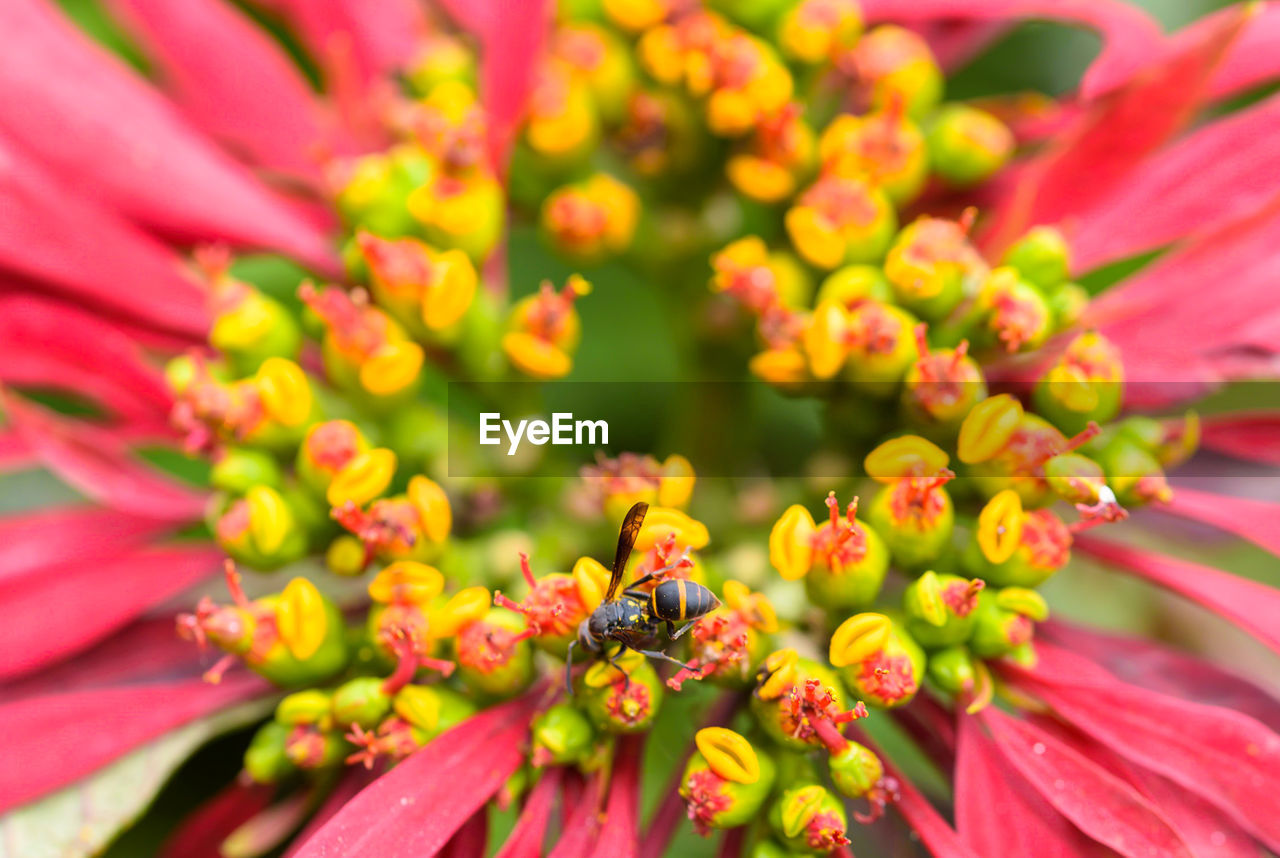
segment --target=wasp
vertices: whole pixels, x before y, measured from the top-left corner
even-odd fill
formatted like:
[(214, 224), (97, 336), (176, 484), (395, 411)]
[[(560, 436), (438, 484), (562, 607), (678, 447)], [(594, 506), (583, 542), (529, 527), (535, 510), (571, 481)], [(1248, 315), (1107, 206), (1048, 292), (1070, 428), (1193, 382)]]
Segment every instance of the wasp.
[[(691, 581), (680, 579), (663, 580), (649, 593), (637, 588), (677, 568), (676, 564), (646, 574), (617, 595), (628, 560), (638, 536), (648, 509), (648, 503), (638, 502), (628, 511), (621, 527), (609, 585), (603, 601), (579, 626), (576, 639), (569, 644), (566, 660), (565, 677), (567, 690), (572, 695), (571, 672), (575, 647), (579, 646), (596, 655), (603, 655), (605, 646), (612, 641), (620, 647), (607, 661), (629, 678), (617, 661), (629, 648), (649, 657), (667, 661), (686, 669), (694, 669), (658, 649), (644, 649), (654, 643), (663, 624), (671, 641), (678, 640), (700, 618), (720, 605), (720, 601), (708, 588)], [(690, 621), (677, 630), (675, 623), (685, 620)]]

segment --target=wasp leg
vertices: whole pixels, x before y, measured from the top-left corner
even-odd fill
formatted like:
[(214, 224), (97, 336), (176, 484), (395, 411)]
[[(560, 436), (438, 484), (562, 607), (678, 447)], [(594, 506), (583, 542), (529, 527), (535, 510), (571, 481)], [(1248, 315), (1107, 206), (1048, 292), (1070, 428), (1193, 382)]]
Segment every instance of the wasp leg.
[(572, 679), (571, 675), (573, 664), (573, 655), (574, 647), (578, 645), (577, 639), (570, 641), (566, 655), (565, 682), (566, 691), (569, 697), (573, 697), (574, 693), (572, 685)]
[(690, 630), (697, 622), (696, 618), (672, 633), (671, 628), (672, 624), (668, 622), (669, 629), (669, 633), (671, 640), (677, 640)]
[(666, 661), (676, 665), (686, 670), (695, 671), (697, 668), (672, 657), (665, 653), (660, 651), (640, 650), (636, 650), (640, 653), (648, 657)]
[(624, 695), (629, 689), (630, 679), (629, 673), (617, 662), (627, 650), (628, 646), (620, 644), (618, 650), (614, 655), (607, 659), (609, 664), (621, 672), (624, 678), (624, 687), (623, 691)]

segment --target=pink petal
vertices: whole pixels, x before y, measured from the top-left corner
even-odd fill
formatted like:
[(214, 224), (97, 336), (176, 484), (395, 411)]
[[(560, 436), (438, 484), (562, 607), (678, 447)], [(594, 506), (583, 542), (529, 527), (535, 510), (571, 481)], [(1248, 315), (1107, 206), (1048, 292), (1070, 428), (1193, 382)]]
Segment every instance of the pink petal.
[(980, 715), (1000, 751), (1011, 765), (1043, 798), (1085, 834), (1127, 858), (1191, 858), (1191, 852), (1164, 815), (1132, 787), (1037, 727), (1009, 716), (995, 707), (987, 707)]
[(481, 78), (482, 96), (488, 115), (491, 148), (496, 162), (502, 163), (515, 135), (533, 85), (536, 64), (552, 19), (554, 4), (545, 0), (529, 0), (517, 4), (505, 3), (498, 0), (443, 0), (442, 5), (459, 24), (479, 37), (483, 49)]
[(1170, 821), (1197, 858), (1258, 858), (1259, 852), (1254, 841), (1216, 808), (1170, 781), (1146, 769), (1129, 764), (1116, 754), (1083, 734), (1047, 716), (1033, 715), (1028, 719), (1038, 727), (1066, 744), (1096, 764), (1129, 783), (1156, 806)]
[(1107, 850), (1083, 834), (1023, 780), (1004, 758), (991, 739), (986, 736), (976, 716), (961, 714), (960, 719), (959, 744), (955, 772), (955, 810), (957, 830), (967, 845), (978, 855), (1034, 855), (1046, 858), (1079, 858), (1083, 856), (1104, 854)]
[(1239, 712), (1171, 697), (1093, 674), (1079, 679), (1061, 651), (1049, 645), (1038, 645), (1039, 663), (1033, 671), (1009, 666), (1003, 670), (1022, 688), (1048, 704), (1058, 716), (1124, 758), (1161, 775), (1214, 804), (1245, 829), (1274, 849), (1280, 842), (1280, 736), (1261, 723)]
[[(180, 274), (178, 259), (159, 243), (54, 179), (33, 158), (10, 144), (0, 131), (0, 194), (6, 202), (0, 209), (0, 268), (18, 277), (48, 285), (48, 289), (92, 310), (104, 311), (191, 338), (203, 338), (209, 325), (204, 296), (195, 283)], [(5, 61), (0, 57), (0, 77)]]
[(172, 522), (91, 506), (72, 506), (47, 508), (0, 517), (0, 587), (7, 582), (48, 567), (76, 562), (93, 563), (136, 547), (173, 527)]
[(1280, 316), (1272, 289), (1280, 273), (1280, 257), (1274, 250), (1280, 240), (1280, 199), (1258, 212), (1191, 241), (1163, 257), (1091, 303), (1084, 323), (1098, 328), (1121, 349), (1128, 378), (1136, 382), (1126, 393), (1148, 398), (1162, 394), (1173, 400), (1198, 396), (1203, 384), (1225, 379), (1223, 356), (1273, 356), (1278, 352), (1274, 342), (1250, 333), (1250, 326)]
[(248, 673), (232, 676), (216, 687), (197, 679), (130, 687), (116, 687), (27, 698), (0, 703), (0, 735), (5, 736), (5, 765), (0, 767), (0, 813), (78, 780), (138, 746), (192, 720), (267, 691), (266, 683)]
[(955, 714), (945, 709), (934, 698), (924, 695), (919, 695), (908, 706), (892, 710), (889, 714), (893, 719), (930, 760), (942, 770), (948, 770), (954, 765), (956, 744)]
[(1280, 505), (1266, 501), (1220, 495), (1194, 490), (1178, 484), (1171, 502), (1159, 505), (1156, 509), (1181, 517), (1210, 524), (1220, 529), (1249, 540), (1275, 554), (1280, 554)]
[(985, 242), (997, 250), (1037, 223), (1055, 223), (1088, 207), (1116, 187), (1156, 149), (1194, 117), (1208, 81), (1244, 21), (1244, 12), (1226, 19), (1175, 54), (1166, 57), (1099, 102), (1082, 119), (1075, 130), (1035, 159), (1000, 213)]
[(0, 7), (0, 32), (23, 33), (0, 54), (0, 101), (8, 107), (0, 116), (0, 130), (21, 148), (50, 167), (61, 180), (164, 235), (186, 241), (214, 239), (281, 250), (329, 273), (340, 270), (326, 238), (260, 185), (247, 172), (205, 140), (123, 64), (84, 37), (44, 0), (9, 0)]
[(361, 74), (366, 80), (403, 68), (413, 60), (423, 34), (428, 28), (421, 4), (408, 0), (380, 0), (375, 14), (370, 14), (365, 0), (260, 0), (259, 5), (273, 10), (293, 24), (312, 51), (322, 62), (338, 51), (351, 50)]
[(225, 0), (185, 0), (179, 4), (160, 0), (110, 0), (109, 6), (144, 45), (150, 57), (159, 63), (163, 80), (192, 121), (251, 162), (276, 170), (315, 178), (318, 172), (316, 159), (324, 142), (325, 114), (299, 70), (266, 33)]
[[(1213, 78), (1210, 93), (1214, 99), (1230, 97), (1280, 76), (1280, 5), (1273, 3), (1259, 3), (1247, 25)], [(1212, 19), (1231, 14), (1227, 9), (1204, 17), (1178, 32), (1176, 40), (1195, 39), (1196, 32), (1215, 25)]]
[(1270, 143), (1271, 132), (1280, 124), (1280, 97), (1273, 97), (1260, 104), (1212, 122), (1156, 154), (1134, 169), (1127, 179), (1076, 221), (1071, 238), (1075, 266), (1082, 271), (1158, 248), (1248, 214), (1270, 202), (1280, 184), (1280, 155)]
[(950, 71), (961, 68), (1009, 31), (1013, 25), (1010, 21), (943, 21), (919, 26), (915, 28), (926, 40), (939, 65), (945, 70)]
[(1074, 544), (1076, 549), (1093, 556), (1118, 569), (1149, 581), (1179, 594), (1230, 620), (1274, 650), (1280, 653), (1280, 592), (1273, 588), (1209, 567), (1085, 536), (1077, 536)]
[(34, 573), (0, 583), (0, 679), (12, 678), (80, 650), (120, 628), (152, 606), (178, 594), (215, 572), (224, 554), (211, 544), (147, 549), (125, 552), (91, 563), (75, 563), (39, 569)]
[(1246, 679), (1207, 661), (1184, 654), (1146, 639), (1110, 634), (1056, 620), (1036, 625), (1037, 639), (1045, 639), (1098, 664), (1122, 680), (1147, 689), (1241, 712), (1262, 722), (1275, 731), (1280, 731), (1280, 699)]
[(101, 403), (123, 418), (159, 423), (166, 420), (173, 401), (160, 371), (145, 361), (139, 347), (119, 329), (98, 317), (70, 305), (37, 296), (0, 296), (0, 351), (6, 358), (0, 365), (0, 382), (72, 391)]
[(643, 754), (644, 736), (631, 736), (620, 740), (615, 753), (610, 781), (610, 792), (604, 812), (604, 826), (590, 854), (590, 858), (636, 858), (638, 850), (637, 833), (637, 821), (640, 781), (640, 765)]
[(36, 463), (35, 457), (30, 448), (15, 431), (0, 428), (0, 473), (28, 468)]
[(1280, 465), (1280, 412), (1253, 412), (1205, 416), (1201, 418), (1201, 442), (1203, 447), (1244, 460)]
[(1025, 18), (1042, 18), (1085, 26), (1098, 31), (1103, 40), (1102, 52), (1087, 71), (1081, 84), (1082, 94), (1093, 98), (1096, 80), (1106, 82), (1125, 78), (1157, 57), (1162, 44), (1161, 28), (1149, 15), (1132, 5), (1114, 0), (971, 0), (861, 0), (868, 22), (929, 23), (940, 21), (991, 21), (1004, 22)]
[(333, 858), (356, 855), (376, 855), (380, 858), (419, 858), (435, 854), (478, 809), (488, 801), (523, 762), (522, 746), (531, 716), (541, 697), (540, 692), (534, 692), (467, 719), (392, 769), (356, 796), (297, 851), (297, 858)]
[(552, 810), (564, 776), (564, 769), (559, 766), (543, 771), (538, 781), (533, 788), (510, 834), (496, 854), (494, 858), (540, 858)]
[(166, 839), (159, 852), (159, 858), (222, 858), (221, 844), (234, 830), (270, 805), (273, 787), (259, 784), (246, 784), (237, 779), (204, 803), (182, 821), (174, 832)]
[(51, 412), (25, 402), (18, 397), (0, 391), (0, 403), (13, 425), (44, 465), (73, 487), (106, 506), (120, 511), (178, 522), (189, 522), (201, 517), (205, 503), (204, 497), (136, 461), (123, 441), (109, 430), (56, 416)]

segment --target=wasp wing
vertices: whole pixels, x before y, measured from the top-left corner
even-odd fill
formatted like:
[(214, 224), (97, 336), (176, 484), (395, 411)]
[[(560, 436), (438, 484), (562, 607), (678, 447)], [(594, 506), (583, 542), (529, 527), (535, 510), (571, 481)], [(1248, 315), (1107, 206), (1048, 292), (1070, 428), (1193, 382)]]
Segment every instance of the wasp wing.
[(638, 501), (628, 512), (621, 527), (610, 582), (604, 601), (609, 601), (613, 599), (619, 587), (631, 552), (643, 524), (649, 504)]

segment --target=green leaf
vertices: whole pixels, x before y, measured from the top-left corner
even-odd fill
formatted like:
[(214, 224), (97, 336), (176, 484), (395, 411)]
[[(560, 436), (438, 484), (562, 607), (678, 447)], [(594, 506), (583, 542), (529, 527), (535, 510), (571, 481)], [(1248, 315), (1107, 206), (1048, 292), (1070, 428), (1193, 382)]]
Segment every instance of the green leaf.
[(85, 858), (98, 854), (114, 837), (142, 814), (174, 771), (202, 744), (219, 735), (259, 719), (272, 709), (274, 698), (250, 702), (180, 727), (122, 757), (83, 780), (0, 817), (0, 858)]

